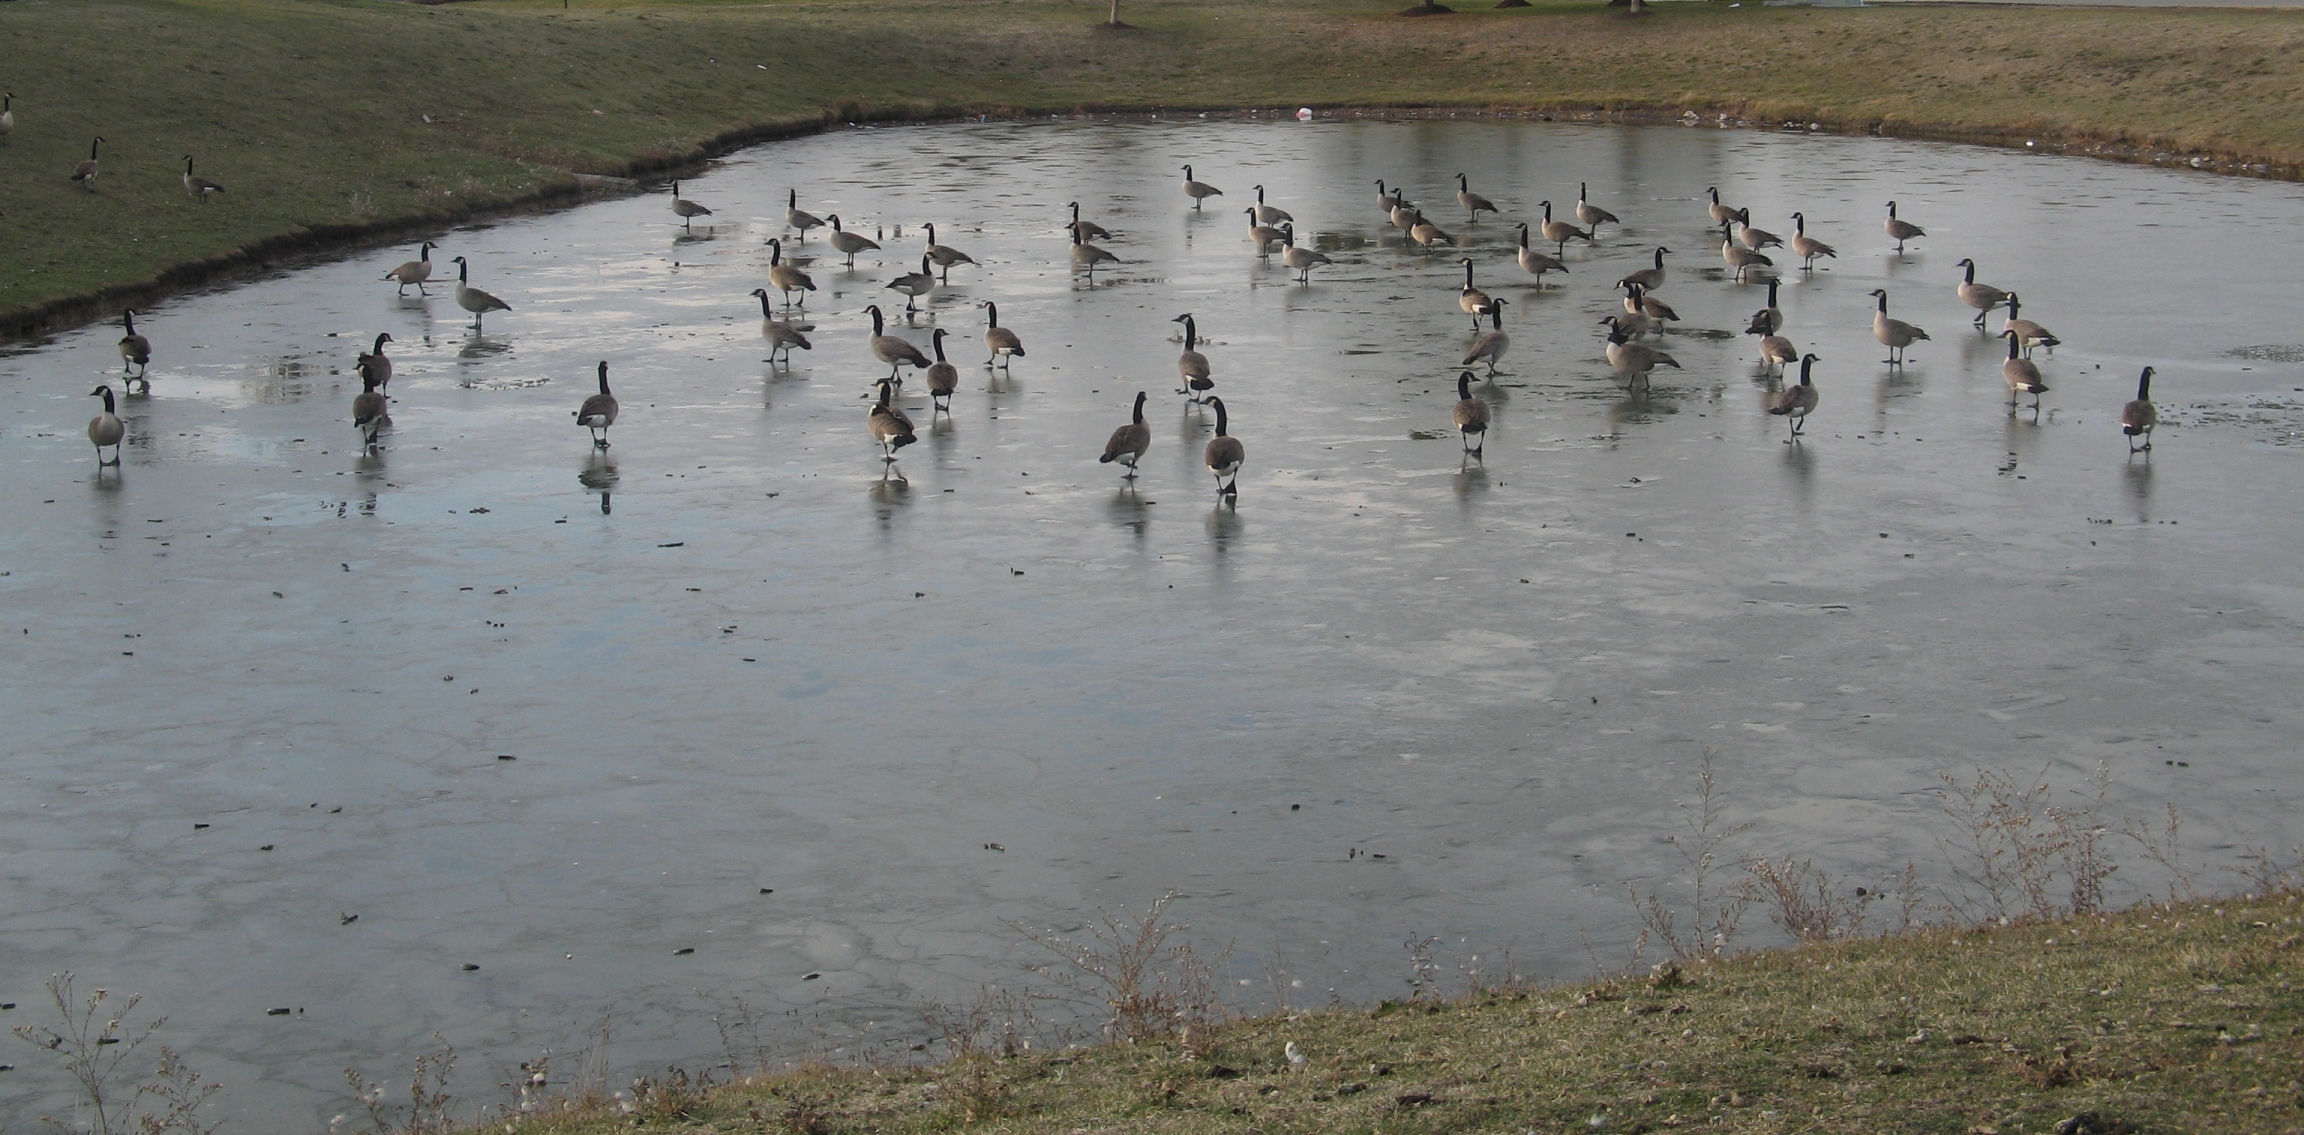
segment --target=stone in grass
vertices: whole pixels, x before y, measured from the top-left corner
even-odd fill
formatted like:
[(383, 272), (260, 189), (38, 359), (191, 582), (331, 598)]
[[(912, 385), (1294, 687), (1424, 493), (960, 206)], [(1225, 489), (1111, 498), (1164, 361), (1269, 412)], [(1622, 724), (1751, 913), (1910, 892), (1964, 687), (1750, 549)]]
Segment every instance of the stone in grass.
[(1424, 0), (1420, 3), (1397, 13), (1401, 17), (1415, 17), (1450, 14), (1454, 14), (1454, 9), (1438, 3), (1433, 0)]

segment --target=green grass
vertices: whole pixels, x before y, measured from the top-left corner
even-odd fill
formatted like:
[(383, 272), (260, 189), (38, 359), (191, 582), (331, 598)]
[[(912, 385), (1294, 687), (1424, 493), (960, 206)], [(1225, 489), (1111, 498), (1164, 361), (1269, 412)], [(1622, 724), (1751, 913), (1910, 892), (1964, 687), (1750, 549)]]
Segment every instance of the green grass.
[[(1485, 991), (1448, 1000), (1261, 1017), (1214, 1030), (1189, 1051), (1173, 1041), (1120, 1045), (898, 1069), (810, 1069), (759, 1078), (627, 1113), (608, 1105), (521, 1128), (564, 1135), (630, 1130), (852, 1132), (1240, 1133), (1644, 1132), (1681, 1128), (1739, 1132), (2043, 1133), (2083, 1112), (2107, 1122), (2092, 1131), (2295, 1133), (2304, 1127), (2304, 905), (2293, 894), (2156, 908), (1986, 930), (1944, 929), (1751, 954), (1664, 975), (1555, 988)], [(1283, 1057), (1291, 1040), (1309, 1060), (1298, 1072)]]
[[(729, 145), (834, 120), (1100, 108), (1292, 106), (1698, 109), (1953, 137), (2101, 142), (2222, 155), (2291, 175), (2304, 161), (2304, 14), (2278, 11), (1924, 8), (1816, 9), (1678, 3), (1645, 20), (1618, 20), (1591, 1), (1413, 20), (1390, 17), (1399, 0), (1126, 1), (1121, 14), (1135, 31), (1098, 30), (1106, 7), (1091, 0), (609, 3), (533, 0), (430, 6), (375, 0), (22, 0), (0, 6), (0, 35), (19, 124), (0, 151), (0, 335), (86, 319), (152, 294), (301, 250), (421, 231), (482, 212), (570, 196), (573, 172), (625, 173), (673, 168)], [(98, 194), (78, 193), (65, 177), (96, 133), (109, 138)], [(230, 192), (204, 207), (185, 197), (176, 178), (186, 152)]]

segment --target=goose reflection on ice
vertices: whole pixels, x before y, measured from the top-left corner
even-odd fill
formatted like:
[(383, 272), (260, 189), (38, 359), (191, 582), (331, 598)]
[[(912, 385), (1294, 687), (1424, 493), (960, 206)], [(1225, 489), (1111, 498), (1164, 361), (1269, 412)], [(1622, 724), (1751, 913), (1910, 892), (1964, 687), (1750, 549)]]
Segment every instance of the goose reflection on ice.
[(590, 453), (578, 472), (578, 480), (585, 489), (599, 494), (601, 515), (610, 515), (612, 511), (612, 493), (620, 478), (614, 459), (604, 450), (595, 450)]

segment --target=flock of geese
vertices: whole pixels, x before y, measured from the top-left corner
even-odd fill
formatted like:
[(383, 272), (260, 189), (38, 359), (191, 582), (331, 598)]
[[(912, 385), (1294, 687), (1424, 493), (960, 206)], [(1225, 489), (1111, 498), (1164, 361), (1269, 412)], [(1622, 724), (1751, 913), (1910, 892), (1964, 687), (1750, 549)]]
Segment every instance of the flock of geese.
[[(1790, 240), (1753, 226), (1750, 209), (1724, 204), (1716, 187), (1706, 190), (1708, 221), (1720, 231), (1720, 256), (1735, 283), (1766, 283), (1767, 298), (1744, 332), (1757, 338), (1759, 359), (1777, 381), (1797, 361), (1799, 381), (1779, 383), (1765, 410), (1788, 421), (1787, 444), (1796, 444), (1821, 400), (1813, 372), (1819, 356), (1802, 352), (1785, 335), (1777, 278), (1752, 274), (1777, 263), (1765, 250), (1780, 249), (1808, 271), (1837, 250), (1808, 233), (1805, 214), (1793, 212)], [(921, 372), (935, 414), (948, 414), (960, 371), (946, 356), (944, 327), (931, 333), (932, 360), (908, 339), (888, 333), (886, 312), (873, 303), (866, 349), (890, 370), (872, 383), (877, 395), (866, 411), (865, 430), (881, 451), (884, 478), (903, 479), (897, 452), (917, 441), (916, 425), (894, 401), (908, 367)], [(1622, 310), (1604, 317), (1606, 359), (1627, 388), (1643, 386), (1657, 366), (1681, 367), (1657, 342), (1679, 315), (1655, 293), (1667, 283), (1669, 247), (1657, 246), (1650, 265), (1623, 276), (1612, 287), (1623, 292)], [(1492, 376), (1512, 344), (1502, 318), (1509, 301), (1476, 287), (1476, 261), (1467, 255), (1457, 301), (1477, 337), (1462, 355), (1452, 418), (1468, 462), (1483, 459), (1491, 408), (1472, 391), (1475, 364)], [(2020, 316), (2020, 296), (1978, 281), (1975, 261), (1962, 258), (1956, 294), (1981, 330), (1992, 312), (2003, 311), (2007, 356), (2001, 367), (2012, 410), (2029, 394), (2035, 414), (2049, 388), (2031, 354), (2061, 343), (2046, 327)], [(1236, 502), (1245, 449), (1220, 398), (1191, 313), (1184, 313), (1177, 369), (1187, 403), (1214, 411), (1214, 435), (1201, 455), (1221, 501)], [(1555, 218), (1552, 201), (1539, 201), (1542, 220), (1517, 222), (1516, 264), (1542, 287), (1546, 273), (1567, 273), (1566, 243), (1593, 242), (1602, 225), (1622, 225), (1618, 215), (1591, 202), (1584, 182), (1568, 219)], [(800, 314), (817, 284), (799, 264), (786, 262), (783, 237), (769, 240), (768, 288), (754, 288), (772, 364), (789, 365), (791, 349), (814, 349)], [(1312, 270), (1335, 263), (1323, 252), (1297, 244), (1293, 216), (1266, 200), (1262, 184), (1243, 210), (1256, 256), (1279, 254), (1299, 285), (1309, 285)], [(368, 448), (390, 424), (388, 390), (394, 367), (384, 348), (393, 337), (380, 333), (354, 363), (363, 385), (353, 404), (353, 421)], [(851, 268), (858, 254), (884, 250), (885, 230), (869, 238), (830, 213), (823, 217), (801, 210), (796, 189), (788, 190), (784, 221), (799, 243), (815, 228)], [(904, 295), (908, 314), (959, 265), (980, 266), (968, 253), (939, 242), (931, 223), (917, 272), (904, 272), (883, 286)], [(1459, 243), (1396, 188), (1379, 181), (1377, 202), (1405, 240), (1427, 249)], [(1067, 232), (1071, 265), (1089, 277), (1122, 259), (1094, 242), (1114, 237), (1071, 202)], [(1121, 464), (1132, 482), (1153, 437), (1143, 418), (1148, 392), (1137, 392), (1130, 422), (1113, 430), (1099, 461)], [(1873, 337), (1890, 352), (1885, 364), (1900, 369), (1911, 345), (1931, 339), (1923, 328), (1890, 316), (1888, 291), (1874, 288)], [(597, 389), (572, 414), (598, 449), (606, 449), (619, 409), (604, 360), (597, 363)], [(2153, 368), (2145, 367), (2118, 420), (2132, 453), (2149, 452), (2158, 414), (2149, 394)], [(100, 465), (118, 465), (124, 431), (109, 384), (92, 391), (105, 408), (87, 427)], [(985, 368), (1005, 370), (1027, 352), (1016, 330), (1000, 325), (996, 302), (983, 301)], [(133, 310), (122, 313), (124, 335), (119, 342), (124, 387), (149, 393), (150, 339), (136, 331)], [(455, 256), (454, 302), (473, 317), (476, 333), (487, 313), (512, 310), (504, 300), (470, 285), (468, 260)], [(383, 280), (428, 296), (436, 243), (424, 242), (416, 257), (384, 273)], [(1454, 198), (1471, 223), (1502, 210), (1459, 173)], [(1899, 252), (1926, 233), (1889, 202), (1882, 227)], [(1196, 211), (1224, 192), (1183, 167), (1182, 192)], [(672, 182), (670, 205), (685, 227), (713, 212)], [(223, 187), (194, 176), (187, 156), (185, 185), (202, 200)], [(72, 179), (94, 186), (99, 137)]]

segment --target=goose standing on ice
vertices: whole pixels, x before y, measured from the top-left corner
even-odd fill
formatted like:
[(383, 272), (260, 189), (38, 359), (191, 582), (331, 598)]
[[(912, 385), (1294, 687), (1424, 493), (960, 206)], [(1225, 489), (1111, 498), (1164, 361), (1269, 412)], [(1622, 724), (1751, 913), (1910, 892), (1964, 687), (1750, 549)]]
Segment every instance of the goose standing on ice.
[(938, 243), (934, 226), (932, 222), (925, 225), (928, 244), (926, 253), (939, 270), (939, 282), (948, 282), (948, 274), (951, 267), (964, 263), (973, 266), (977, 264), (969, 255), (957, 249)]
[(1768, 414), (1788, 417), (1790, 430), (1789, 440), (1795, 440), (1801, 437), (1806, 416), (1816, 408), (1820, 397), (1812, 382), (1812, 366), (1819, 358), (1811, 352), (1801, 358), (1802, 376), (1798, 384), (1789, 386), (1775, 397), (1768, 409)]
[(123, 360), (123, 375), (128, 376), (128, 369), (132, 364), (137, 371), (125, 381), (141, 385), (148, 393), (149, 385), (146, 375), (153, 348), (148, 338), (137, 332), (133, 321), (136, 313), (132, 310), (123, 310), (124, 336), (118, 341), (117, 348)]
[(1836, 251), (1829, 245), (1806, 234), (1804, 214), (1796, 212), (1790, 216), (1795, 222), (1795, 233), (1790, 246), (1792, 253), (1803, 258), (1805, 271), (1813, 271), (1813, 261), (1818, 258), (1836, 258)]
[(868, 305), (864, 310), (872, 317), (873, 329), (868, 345), (871, 352), (878, 360), (890, 365), (891, 372), (886, 381), (900, 386), (902, 382), (900, 371), (902, 366), (909, 365), (917, 369), (924, 369), (930, 365), (929, 360), (911, 343), (900, 337), (886, 334), (884, 314), (876, 305)]
[(792, 293), (796, 291), (801, 293), (800, 305), (805, 303), (805, 293), (817, 290), (810, 276), (796, 266), (781, 263), (781, 238), (773, 238), (766, 242), (771, 251), (771, 262), (768, 272), (769, 280), (782, 292), (787, 307), (793, 306)]
[(1467, 209), (1470, 215), (1470, 223), (1477, 224), (1479, 212), (1501, 213), (1499, 209), (1490, 199), (1469, 190), (1467, 175), (1460, 172), (1457, 176), (1460, 186), (1456, 198), (1461, 207)]
[(1237, 499), (1237, 475), (1244, 461), (1244, 445), (1240, 440), (1228, 435), (1228, 412), (1220, 397), (1210, 396), (1206, 401), (1216, 412), (1215, 436), (1209, 441), (1204, 451), (1204, 462), (1214, 475), (1221, 498)]
[(1484, 460), (1485, 435), (1490, 425), (1490, 408), (1485, 401), (1474, 396), (1470, 390), (1472, 371), (1460, 371), (1458, 386), (1459, 399), (1452, 409), (1452, 422), (1459, 431), (1467, 456)]
[(372, 348), (356, 356), (355, 365), (357, 372), (365, 377), (374, 378), (377, 390), (387, 391), (394, 372), (393, 361), (384, 353), (384, 344), (397, 341), (388, 333), (379, 333), (375, 338)]
[(423, 285), (430, 278), (433, 266), (428, 253), (438, 245), (428, 241), (421, 244), (418, 259), (405, 262), (386, 274), (382, 279), (398, 283), (397, 294), (404, 297), (406, 287), (412, 284), (418, 287), (420, 295), (428, 295)]
[(455, 300), (460, 307), (474, 315), (474, 329), (476, 333), (481, 332), (484, 315), (491, 311), (509, 311), (509, 305), (487, 292), (470, 287), (468, 283), (468, 263), (465, 257), (459, 255), (452, 260), (458, 267), (458, 278), (454, 292)]
[(1579, 222), (1595, 233), (1598, 226), (1602, 223), (1615, 223), (1621, 225), (1619, 218), (1611, 212), (1588, 203), (1586, 183), (1579, 181), (1579, 196), (1573, 213)]
[(986, 301), (982, 304), (987, 314), (987, 324), (984, 338), (990, 354), (985, 366), (988, 370), (997, 363), (1003, 371), (1009, 368), (1009, 359), (1015, 357), (1025, 357), (1026, 353), (1020, 339), (1013, 330), (999, 325), (997, 307), (993, 301)]
[(2003, 363), (2003, 378), (2010, 392), (2009, 405), (2013, 408), (2018, 404), (2021, 394), (2031, 394), (2034, 398), (2034, 408), (2036, 412), (2040, 409), (2040, 396), (2050, 390), (2038, 368), (2032, 361), (2019, 357), (2019, 338), (2012, 332), (2003, 331), (2002, 336), (2008, 339), (2008, 354)]
[(1926, 331), (1912, 324), (1888, 316), (1888, 293), (1883, 289), (1875, 289), (1869, 293), (1878, 301), (1873, 325), (1875, 340), (1891, 349), (1891, 356), (1885, 362), (1892, 366), (1903, 366), (1906, 349), (1914, 342), (1930, 340)]
[(607, 360), (601, 360), (598, 364), (597, 374), (598, 392), (588, 397), (574, 413), (576, 423), (590, 431), (596, 448), (605, 449), (610, 446), (606, 432), (616, 419), (620, 405), (609, 389)]
[(671, 207), (675, 214), (682, 219), (684, 229), (690, 228), (695, 217), (712, 215), (712, 210), (693, 200), (683, 198), (680, 194), (680, 182), (674, 179), (671, 183)]
[(1147, 392), (1139, 391), (1135, 397), (1131, 423), (1114, 430), (1103, 453), (1099, 458), (1100, 463), (1120, 462), (1128, 468), (1123, 479), (1134, 480), (1137, 476), (1137, 464), (1150, 445), (1152, 434), (1143, 417), (1143, 408), (1147, 399)]
[(1292, 222), (1284, 222), (1282, 228), (1283, 251), (1282, 258), (1284, 265), (1298, 273), (1298, 282), (1308, 286), (1310, 269), (1316, 266), (1334, 264), (1330, 257), (1316, 250), (1296, 245)]
[(364, 448), (372, 450), (376, 448), (378, 435), (381, 429), (390, 424), (387, 399), (380, 389), (380, 383), (374, 374), (363, 369), (362, 374), (363, 392), (355, 397), (352, 408), (354, 425), (362, 438)]
[[(113, 392), (109, 385), (98, 385), (89, 396), (103, 398), (103, 411), (88, 423), (87, 435), (95, 447), (100, 466), (120, 464), (120, 446), (124, 436), (124, 424), (117, 415)], [(107, 447), (113, 448), (114, 454), (109, 461), (105, 461), (102, 450)]]
[(1978, 311), (1973, 324), (1981, 329), (1984, 325), (1988, 314), (1993, 310), (2004, 305), (2009, 293), (2001, 289), (1975, 282), (1976, 267), (1972, 259), (1963, 258), (1956, 265), (1964, 270), (1964, 279), (1957, 289), (1958, 296), (1964, 304)]
[(1469, 366), (1476, 362), (1485, 361), (1488, 375), (1495, 375), (1498, 364), (1504, 356), (1510, 345), (1510, 338), (1501, 325), (1502, 308), (1511, 302), (1500, 297), (1492, 300), (1489, 312), (1493, 326), (1491, 330), (1479, 336), (1460, 360), (1460, 366)]
[(1548, 271), (1569, 272), (1563, 260), (1543, 253), (1531, 246), (1529, 239), (1529, 223), (1523, 222), (1517, 224), (1518, 233), (1517, 262), (1523, 270), (1535, 276), (1541, 288), (1543, 274)]
[(805, 241), (807, 230), (824, 225), (823, 220), (797, 208), (796, 189), (788, 189), (788, 204), (786, 212), (786, 222), (789, 227), (798, 230), (800, 240)]
[(1177, 366), (1185, 387), (1177, 392), (1187, 394), (1189, 403), (1200, 403), (1214, 386), (1209, 361), (1197, 348), (1196, 322), (1192, 313), (1185, 313), (1171, 321), (1184, 323), (1184, 348), (1178, 358)]
[(770, 296), (765, 289), (756, 288), (750, 294), (760, 300), (763, 317), (762, 334), (771, 349), (770, 363), (775, 364), (780, 360), (788, 366), (790, 360), (790, 351), (793, 347), (812, 350), (812, 343), (791, 323), (777, 320), (772, 309)]
[(2120, 414), (2120, 422), (2123, 432), (2128, 437), (2131, 455), (2139, 450), (2136, 437), (2143, 436), (2141, 451), (2149, 453), (2152, 448), (2151, 436), (2157, 424), (2157, 412), (2155, 404), (2150, 400), (2150, 385), (2155, 369), (2148, 366), (2142, 369), (2135, 399), (2125, 404)]
[(1898, 206), (1894, 200), (1887, 202), (1887, 216), (1882, 226), (1887, 235), (1897, 242), (1896, 251), (1900, 254), (1904, 253), (1906, 241), (1926, 235), (1925, 230), (1919, 226), (1899, 218), (1897, 214)]
[(1222, 195), (1222, 191), (1212, 185), (1195, 180), (1191, 165), (1181, 167), (1185, 177), (1182, 184), (1183, 192), (1194, 201), (1194, 209), (1199, 211), (1206, 198)]

